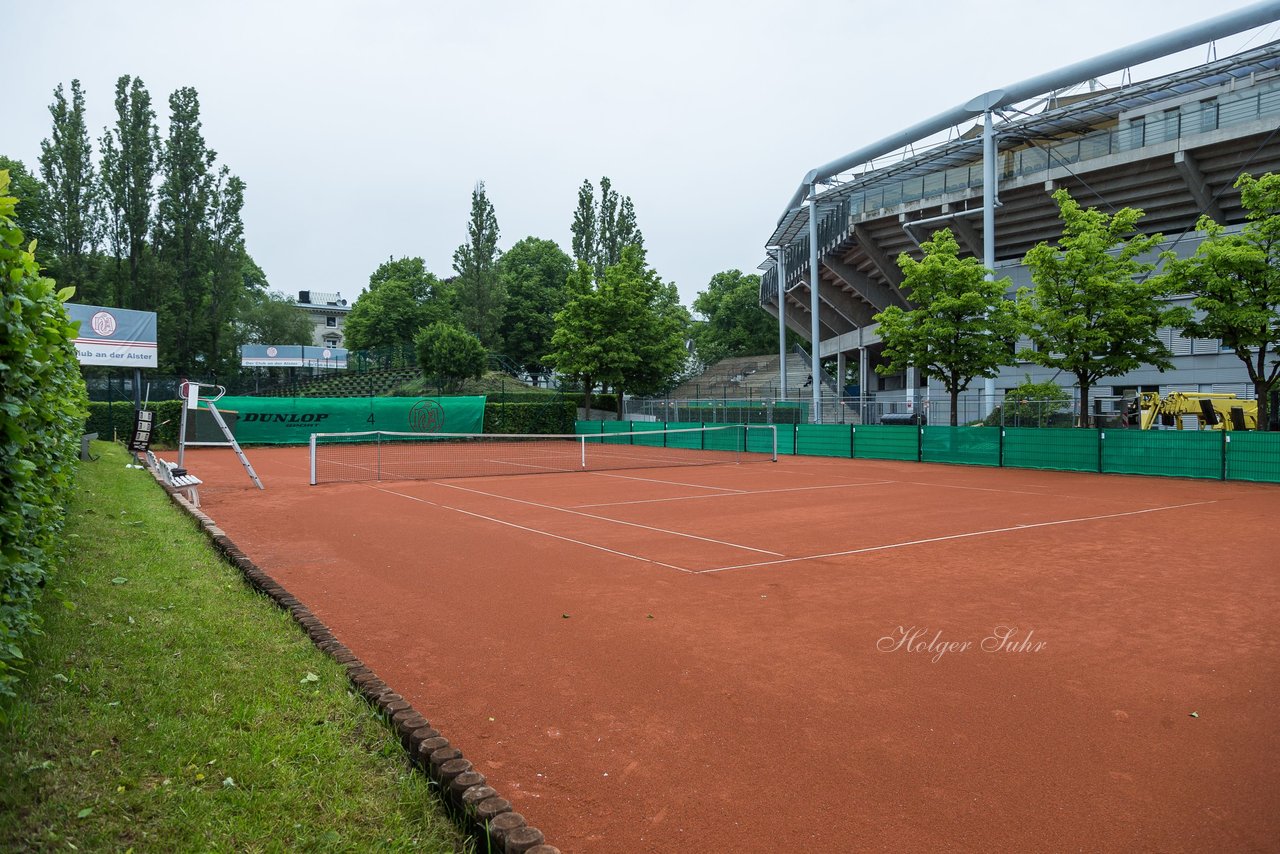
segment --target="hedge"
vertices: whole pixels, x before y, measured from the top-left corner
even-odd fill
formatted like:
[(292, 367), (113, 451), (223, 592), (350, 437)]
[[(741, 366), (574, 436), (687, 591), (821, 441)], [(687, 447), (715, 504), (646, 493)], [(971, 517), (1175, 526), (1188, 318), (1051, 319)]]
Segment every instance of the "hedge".
[(34, 607), (56, 555), (56, 547), (65, 516), (65, 505), (74, 484), (86, 395), (73, 342), (78, 328), (69, 320), (63, 304), (73, 293), (72, 287), (57, 291), (53, 280), (40, 276), (33, 244), (26, 244), (15, 218), (16, 198), (9, 196), (9, 171), (0, 169), (0, 290), (4, 310), (0, 314), (0, 694), (12, 695), (24, 661), (22, 644), (39, 629)]
[(549, 403), (487, 403), (484, 416), (484, 433), (508, 433), (573, 434), (577, 408), (572, 400), (559, 399)]
[[(84, 433), (98, 433), (100, 439), (110, 440), (114, 437), (126, 442), (131, 437), (134, 421), (134, 410), (131, 403), (120, 401), (110, 403), (93, 401), (88, 404), (88, 416), (84, 426)], [(179, 418), (182, 402), (174, 399), (149, 403), (145, 408), (156, 412), (156, 424), (152, 440), (155, 445), (176, 447), (179, 433)]]

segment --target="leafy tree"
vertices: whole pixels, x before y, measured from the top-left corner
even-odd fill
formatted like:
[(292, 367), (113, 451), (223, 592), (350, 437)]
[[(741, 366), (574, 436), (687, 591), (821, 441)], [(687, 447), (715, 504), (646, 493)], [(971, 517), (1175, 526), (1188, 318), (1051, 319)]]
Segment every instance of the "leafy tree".
[(986, 421), (991, 426), (1007, 425), (1020, 426), (1048, 426), (1055, 415), (1068, 409), (1071, 403), (1071, 395), (1053, 381), (1033, 382), (1029, 373), (1017, 387), (1006, 390), (1002, 407), (1003, 411), (993, 411)]
[(500, 336), (505, 343), (505, 354), (531, 374), (541, 373), (546, 367), (543, 358), (549, 349), (555, 326), (555, 316), (564, 306), (568, 296), (567, 280), (574, 263), (554, 241), (528, 237), (511, 247), (498, 262), (498, 274), (507, 297)]
[(693, 309), (705, 318), (704, 322), (695, 324), (691, 330), (697, 359), (707, 366), (728, 357), (773, 352), (777, 347), (777, 323), (759, 307), (759, 292), (760, 276), (735, 269), (714, 274), (706, 290), (698, 294), (693, 303)]
[(212, 189), (210, 174), (216, 155), (206, 145), (201, 129), (198, 94), (193, 88), (185, 87), (174, 91), (169, 100), (171, 111), (168, 136), (162, 154), (165, 177), (159, 189), (155, 231), (159, 259), (163, 265), (163, 301), (157, 304), (160, 336), (169, 343), (168, 369), (176, 374), (211, 367), (202, 346), (208, 323), (202, 311), (207, 294), (208, 242), (206, 223)]
[(1018, 307), (1035, 348), (1020, 354), (1035, 363), (1073, 374), (1080, 389), (1081, 409), (1080, 426), (1090, 426), (1089, 390), (1099, 378), (1120, 375), (1148, 363), (1162, 371), (1171, 366), (1169, 349), (1159, 340), (1159, 327), (1180, 323), (1185, 310), (1166, 306), (1161, 299), (1170, 293), (1167, 281), (1146, 277), (1156, 264), (1137, 260), (1157, 248), (1162, 235), (1145, 236), (1134, 231), (1142, 211), (1126, 207), (1111, 216), (1092, 208), (1083, 210), (1064, 188), (1054, 193), (1064, 227), (1058, 248), (1043, 242), (1032, 248), (1024, 258), (1036, 288), (1019, 290)]
[(620, 261), (606, 270), (605, 287), (617, 294), (620, 302), (619, 328), (630, 346), (630, 357), (620, 353), (616, 365), (619, 376), (614, 382), (618, 403), (618, 416), (622, 418), (624, 393), (651, 395), (668, 389), (688, 361), (685, 342), (690, 323), (689, 312), (679, 303), (679, 294), (674, 284), (665, 282), (651, 269), (644, 265), (642, 248), (632, 245), (623, 248)]
[(903, 252), (897, 261), (904, 274), (903, 288), (917, 308), (906, 310), (891, 305), (875, 317), (884, 346), (884, 362), (875, 369), (882, 374), (893, 373), (915, 365), (925, 375), (939, 378), (950, 396), (950, 425), (958, 425), (958, 397), (977, 377), (995, 377), (1000, 366), (1012, 360), (1011, 341), (1017, 337), (1017, 318), (1013, 304), (1003, 299), (1008, 280), (988, 280), (989, 272), (976, 257), (959, 258), (959, 245), (950, 230), (943, 228), (922, 245), (923, 257), (919, 262)]
[(314, 326), (306, 311), (297, 307), (291, 298), (283, 294), (262, 290), (253, 289), (246, 292), (237, 322), (239, 344), (312, 345)]
[(569, 297), (564, 308), (555, 315), (555, 328), (551, 339), (550, 350), (543, 358), (544, 363), (550, 364), (563, 374), (576, 378), (584, 390), (584, 405), (589, 419), (591, 411), (591, 395), (595, 384), (608, 372), (610, 365), (608, 358), (610, 346), (621, 343), (614, 340), (609, 325), (606, 296), (597, 285), (587, 261), (579, 259), (567, 282)]
[(42, 257), (53, 249), (54, 241), (48, 190), (40, 180), (29, 172), (22, 162), (0, 155), (0, 170), (9, 171), (11, 182), (9, 192), (16, 200), (17, 214), (23, 224), (22, 229), (28, 242), (34, 239), (37, 243), (37, 253)]
[(373, 350), (388, 349), (409, 343), (423, 326), (422, 307), (418, 302), (410, 285), (400, 280), (389, 280), (376, 289), (367, 291), (356, 299), (346, 321), (344, 335), (349, 348), (355, 350)]
[(467, 379), (478, 379), (487, 368), (487, 352), (480, 340), (457, 324), (438, 321), (420, 330), (414, 340), (419, 364), (425, 376), (440, 383), (446, 392), (457, 393)]
[(421, 303), (434, 303), (441, 316), (433, 319), (445, 319), (444, 315), (452, 311), (449, 305), (450, 289), (433, 274), (427, 271), (424, 260), (419, 257), (406, 257), (398, 259), (392, 257), (377, 268), (369, 278), (369, 289), (374, 290), (386, 281), (396, 280), (409, 285), (417, 301)]
[(501, 253), (497, 246), (499, 230), (494, 209), (486, 196), (484, 181), (479, 181), (473, 189), (471, 211), (468, 227), (468, 242), (458, 247), (453, 256), (453, 262), (458, 278), (454, 284), (458, 317), (466, 328), (477, 336), (487, 347), (496, 348), (500, 345), (499, 334), (505, 297), (497, 268)]
[(579, 378), (587, 394), (587, 408), (594, 382), (612, 383), (619, 396), (619, 413), (623, 393), (651, 394), (663, 390), (680, 371), (685, 361), (684, 338), (689, 322), (688, 312), (680, 305), (675, 286), (662, 281), (655, 272), (645, 267), (639, 247), (625, 247), (620, 263), (606, 269), (604, 279), (595, 279), (583, 260), (569, 279), (570, 297), (564, 309), (556, 317), (556, 329), (552, 337), (552, 351), (545, 359), (563, 373)]
[(143, 284), (143, 268), (148, 239), (152, 225), (152, 211), (161, 146), (150, 95), (141, 79), (124, 75), (117, 80), (115, 98), (117, 119), (113, 128), (105, 129), (99, 143), (101, 154), (101, 193), (106, 216), (107, 232), (118, 265), (127, 259), (127, 274), (117, 270), (113, 305), (138, 309), (155, 307), (157, 295)]
[(1166, 274), (1171, 291), (1193, 294), (1193, 305), (1203, 316), (1185, 324), (1185, 334), (1195, 338), (1219, 338), (1244, 364), (1258, 400), (1258, 430), (1269, 430), (1270, 396), (1280, 377), (1280, 194), (1280, 175), (1268, 174), (1256, 180), (1246, 172), (1236, 182), (1248, 220), (1241, 232), (1231, 234), (1207, 216), (1201, 218), (1197, 227), (1207, 235), (1192, 258), (1169, 263)]
[(51, 139), (42, 140), (40, 160), (42, 178), (49, 191), (49, 209), (54, 242), (46, 248), (51, 252), (48, 264), (61, 280), (80, 289), (82, 298), (99, 299), (99, 295), (92, 292), (87, 280), (90, 271), (89, 258), (98, 240), (99, 220), (96, 205), (96, 179), (91, 155), (92, 148), (85, 120), (85, 101), (79, 80), (72, 80), (70, 104), (60, 83), (54, 91), (54, 101), (49, 108), (53, 121)]

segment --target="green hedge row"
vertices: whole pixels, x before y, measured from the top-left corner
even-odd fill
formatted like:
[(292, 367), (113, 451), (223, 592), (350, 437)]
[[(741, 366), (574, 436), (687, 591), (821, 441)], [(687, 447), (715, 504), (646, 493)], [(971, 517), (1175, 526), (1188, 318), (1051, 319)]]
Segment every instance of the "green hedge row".
[(530, 433), (555, 434), (573, 434), (576, 415), (576, 404), (571, 400), (562, 399), (548, 403), (487, 403), (484, 416), (484, 432), (521, 434)]
[[(116, 401), (111, 403), (103, 402), (89, 402), (88, 407), (88, 416), (83, 429), (87, 433), (97, 433), (100, 439), (109, 441), (114, 437), (126, 443), (132, 434), (134, 419), (134, 411), (131, 403)], [(182, 402), (176, 399), (149, 403), (146, 408), (157, 412), (153, 444), (160, 446), (176, 447), (179, 433), (179, 418)]]
[(39, 627), (33, 609), (56, 555), (56, 546), (65, 516), (65, 506), (74, 484), (86, 395), (73, 342), (77, 327), (69, 321), (63, 303), (74, 292), (70, 287), (57, 292), (54, 281), (40, 276), (32, 245), (26, 244), (15, 218), (16, 199), (8, 195), (9, 171), (0, 169), (0, 292), (3, 310), (0, 314), (0, 694), (12, 695), (24, 661), (22, 645)]

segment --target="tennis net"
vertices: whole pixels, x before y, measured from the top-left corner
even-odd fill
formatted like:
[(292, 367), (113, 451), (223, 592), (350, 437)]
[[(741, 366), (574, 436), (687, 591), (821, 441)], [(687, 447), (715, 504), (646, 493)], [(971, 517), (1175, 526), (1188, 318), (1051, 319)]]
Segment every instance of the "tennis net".
[(352, 433), (315, 433), (310, 438), (310, 483), (428, 479), (719, 464), (777, 459), (775, 426), (734, 424), (695, 428), (592, 434), (430, 434), (375, 431)]

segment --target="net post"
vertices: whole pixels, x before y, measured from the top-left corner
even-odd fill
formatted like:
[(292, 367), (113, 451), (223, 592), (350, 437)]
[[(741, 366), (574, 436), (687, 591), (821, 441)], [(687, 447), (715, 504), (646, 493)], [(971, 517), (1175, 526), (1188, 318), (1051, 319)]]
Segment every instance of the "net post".
[(585, 470), (586, 468), (586, 442), (585, 436), (580, 440), (581, 452), (581, 468)]
[(310, 472), (310, 485), (314, 486), (317, 482), (316, 471), (316, 463), (317, 433), (312, 433), (309, 440)]
[(375, 432), (376, 454), (376, 462), (375, 466), (376, 472), (376, 478), (379, 483), (381, 480), (381, 432)]

